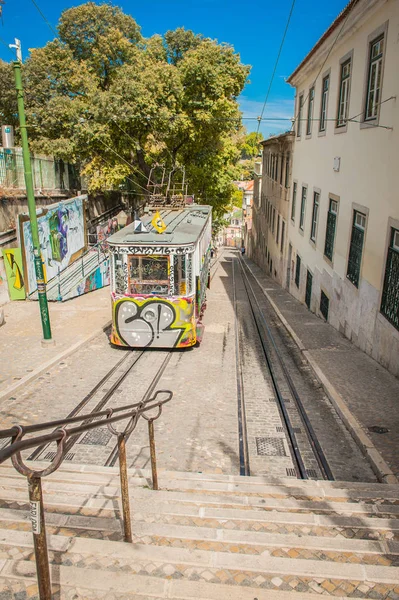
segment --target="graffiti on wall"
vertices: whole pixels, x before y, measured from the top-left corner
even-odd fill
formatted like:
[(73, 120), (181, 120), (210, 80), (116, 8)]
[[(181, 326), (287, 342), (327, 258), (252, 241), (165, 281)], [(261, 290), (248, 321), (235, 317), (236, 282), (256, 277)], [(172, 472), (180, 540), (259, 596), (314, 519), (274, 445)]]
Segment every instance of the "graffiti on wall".
[(193, 298), (176, 298), (162, 299), (151, 296), (140, 298), (119, 297), (113, 293), (113, 328), (110, 342), (117, 345), (132, 347), (187, 347), (196, 344), (196, 336)]
[[(38, 214), (38, 231), (43, 263), (47, 281), (56, 276), (80, 255), (86, 248), (85, 223), (85, 201), (88, 196), (80, 196), (56, 205), (51, 205)], [(29, 294), (36, 290), (37, 286), (34, 265), (33, 245), (31, 228), (29, 219), (27, 215), (19, 215), (19, 232), (26, 277), (26, 287)]]
[(14, 248), (12, 249), (6, 249), (2, 251), (8, 286), (10, 298), (12, 300), (24, 300), (26, 296), (22, 262), (22, 254), (20, 248)]
[(109, 259), (105, 259), (90, 275), (83, 279), (74, 287), (70, 291), (63, 295), (63, 301), (73, 298), (104, 287), (110, 284), (110, 264)]

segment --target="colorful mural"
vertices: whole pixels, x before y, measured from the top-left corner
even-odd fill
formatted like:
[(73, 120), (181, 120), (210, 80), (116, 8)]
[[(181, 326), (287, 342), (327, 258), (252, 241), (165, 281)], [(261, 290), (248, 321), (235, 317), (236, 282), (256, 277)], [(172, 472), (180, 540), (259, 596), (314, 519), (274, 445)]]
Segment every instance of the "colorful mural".
[(14, 248), (12, 249), (6, 249), (2, 251), (7, 279), (10, 298), (12, 300), (24, 300), (26, 296), (22, 262), (22, 254), (20, 248)]
[[(48, 281), (55, 277), (80, 255), (86, 248), (85, 221), (85, 201), (88, 196), (80, 196), (48, 207), (38, 212), (38, 229), (44, 269)], [(32, 234), (28, 215), (19, 215), (19, 232), (26, 279), (25, 285), (27, 293), (31, 294), (37, 288), (34, 264)]]
[(109, 259), (107, 259), (99, 265), (92, 273), (82, 280), (73, 288), (63, 296), (62, 301), (67, 300), (104, 287), (110, 284), (110, 264)]
[(172, 297), (167, 299), (151, 296), (137, 297), (133, 298), (112, 294), (113, 310), (113, 328), (111, 338), (111, 343), (122, 346), (135, 347), (175, 347), (179, 348), (193, 346), (196, 342), (196, 334), (193, 298)]

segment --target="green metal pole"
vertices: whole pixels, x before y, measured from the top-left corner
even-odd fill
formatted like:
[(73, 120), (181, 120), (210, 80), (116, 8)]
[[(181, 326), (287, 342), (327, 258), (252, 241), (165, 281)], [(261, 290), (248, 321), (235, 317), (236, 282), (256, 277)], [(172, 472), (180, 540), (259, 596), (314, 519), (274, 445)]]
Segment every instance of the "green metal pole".
[(21, 63), (14, 60), (13, 64), (17, 94), (18, 110), (23, 153), (24, 172), (29, 214), (31, 226), (34, 256), (35, 271), (37, 282), (38, 295), (40, 310), (44, 341), (48, 342), (52, 341), (51, 328), (46, 291), (38, 230), (35, 199), (29, 149), (24, 107), (24, 99), (21, 72)]

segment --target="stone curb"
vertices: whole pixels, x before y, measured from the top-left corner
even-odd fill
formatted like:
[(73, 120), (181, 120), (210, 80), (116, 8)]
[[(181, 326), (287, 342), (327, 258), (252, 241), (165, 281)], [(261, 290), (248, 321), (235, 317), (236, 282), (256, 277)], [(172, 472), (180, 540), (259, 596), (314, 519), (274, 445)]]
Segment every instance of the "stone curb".
[[(259, 283), (260, 288), (272, 307), (278, 317), (296, 344), (322, 386), (326, 394), (362, 452), (369, 461), (374, 472), (378, 478), (382, 483), (395, 484), (399, 483), (398, 479), (383, 458), (356, 418), (351, 412), (341, 395), (327, 377), (312, 355), (310, 351), (306, 349), (302, 341), (285, 318), (276, 304)], [(247, 265), (251, 273), (258, 283), (258, 279), (248, 264)]]
[(51, 368), (57, 363), (63, 360), (91, 341), (107, 329), (112, 323), (112, 321), (108, 321), (107, 323), (81, 340), (69, 347), (35, 369), (30, 373), (4, 390), (0, 392), (0, 402), (7, 399), (11, 395), (37, 378), (44, 372)]

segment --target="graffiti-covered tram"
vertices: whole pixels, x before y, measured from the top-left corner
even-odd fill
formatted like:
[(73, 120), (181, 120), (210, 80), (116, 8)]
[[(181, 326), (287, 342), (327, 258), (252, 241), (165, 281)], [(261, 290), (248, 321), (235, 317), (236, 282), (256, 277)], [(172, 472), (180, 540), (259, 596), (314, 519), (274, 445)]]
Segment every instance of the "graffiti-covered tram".
[(140, 224), (133, 223), (108, 238), (111, 268), (112, 326), (111, 343), (119, 346), (134, 347), (181, 348), (193, 346), (200, 340), (202, 329), (201, 319), (205, 304), (205, 295), (209, 280), (211, 239), (211, 206), (192, 205), (183, 208), (160, 210), (163, 231), (158, 233), (153, 212), (147, 211)]

